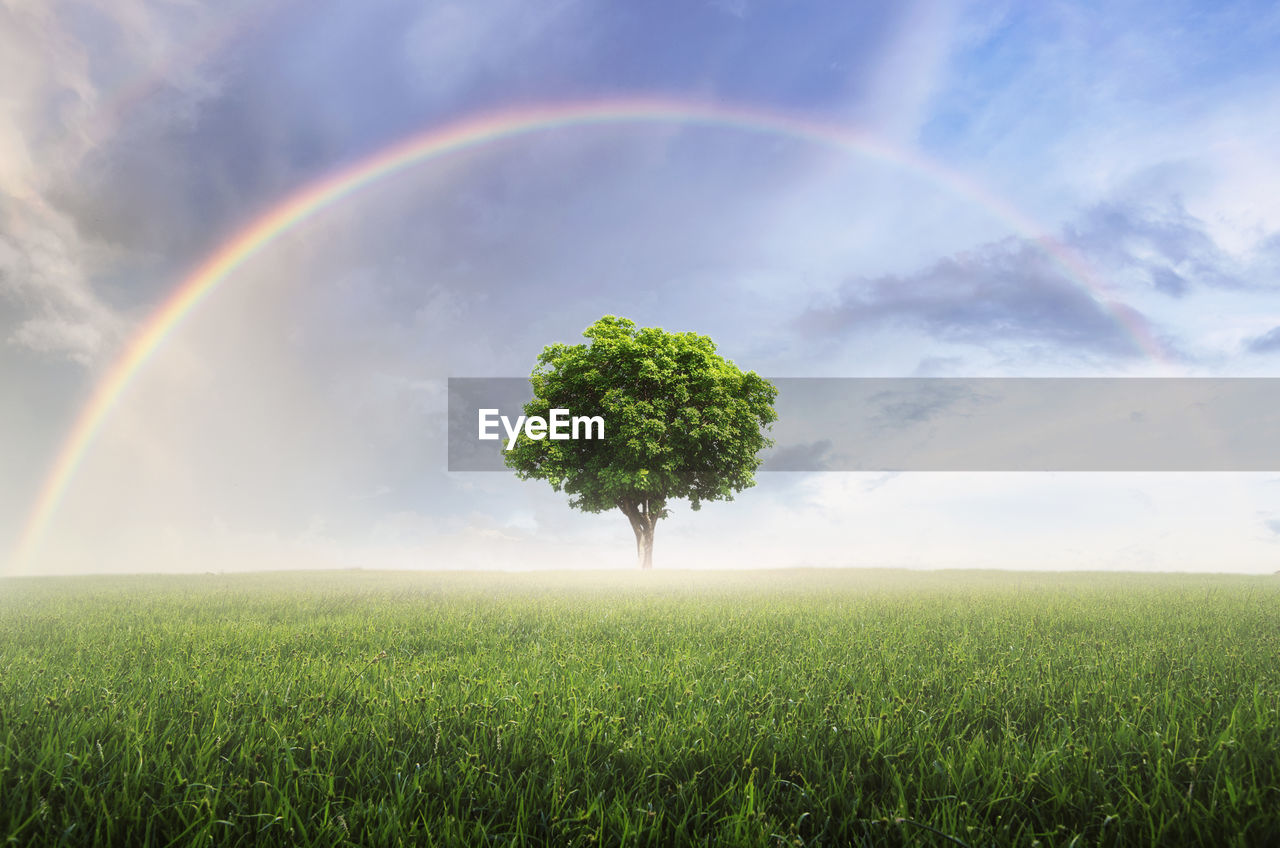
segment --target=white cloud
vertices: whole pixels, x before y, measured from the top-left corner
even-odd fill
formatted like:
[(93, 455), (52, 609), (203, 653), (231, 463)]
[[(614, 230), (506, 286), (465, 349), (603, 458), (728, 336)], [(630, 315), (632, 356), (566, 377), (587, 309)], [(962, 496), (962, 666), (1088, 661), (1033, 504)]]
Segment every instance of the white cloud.
[(872, 69), (866, 91), (856, 109), (856, 114), (864, 117), (867, 128), (891, 141), (914, 144), (918, 132), (929, 113), (932, 101), (942, 80), (956, 34), (956, 21), (959, 9), (956, 4), (942, 0), (925, 0), (910, 5), (896, 23), (894, 36), (886, 40), (880, 56)]
[(90, 323), (73, 323), (51, 318), (32, 318), (23, 322), (10, 338), (10, 343), (25, 347), (36, 352), (62, 354), (83, 365), (92, 365), (101, 353), (103, 339), (100, 331)]

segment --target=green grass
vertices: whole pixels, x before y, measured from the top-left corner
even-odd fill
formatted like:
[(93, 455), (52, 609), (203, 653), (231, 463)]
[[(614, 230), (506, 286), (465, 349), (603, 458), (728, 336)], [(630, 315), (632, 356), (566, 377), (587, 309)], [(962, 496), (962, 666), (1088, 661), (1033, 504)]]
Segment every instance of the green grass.
[(0, 836), (21, 845), (595, 845), (1260, 845), (1280, 842), (1280, 579), (1247, 577), (801, 571), (757, 573), (569, 575), (332, 573), (0, 581)]

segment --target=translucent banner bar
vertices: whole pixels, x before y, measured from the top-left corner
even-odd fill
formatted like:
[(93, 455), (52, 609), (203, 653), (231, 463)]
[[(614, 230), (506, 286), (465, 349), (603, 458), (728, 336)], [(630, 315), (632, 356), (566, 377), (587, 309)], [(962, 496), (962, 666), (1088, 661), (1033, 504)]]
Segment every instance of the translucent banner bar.
[[(762, 454), (764, 471), (1280, 471), (1280, 378), (776, 378), (778, 419), (770, 433), (776, 445)], [(532, 394), (527, 378), (450, 378), (449, 383), (449, 471), (503, 471), (502, 448), (508, 434), (497, 415), (513, 423)], [(479, 439), (481, 410), (490, 410), (491, 431), (500, 434), (498, 439)], [(571, 415), (595, 415), (596, 410), (568, 410)]]

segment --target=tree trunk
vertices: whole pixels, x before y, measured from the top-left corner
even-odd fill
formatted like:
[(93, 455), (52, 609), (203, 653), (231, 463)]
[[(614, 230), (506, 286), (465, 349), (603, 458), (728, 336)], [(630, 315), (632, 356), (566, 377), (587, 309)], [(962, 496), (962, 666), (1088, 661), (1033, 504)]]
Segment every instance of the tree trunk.
[(650, 526), (632, 526), (636, 536), (638, 562), (640, 569), (647, 570), (653, 568), (653, 544), (654, 528)]
[(638, 565), (641, 570), (648, 570), (653, 568), (653, 545), (654, 531), (658, 516), (648, 512), (648, 503), (635, 503), (629, 502), (621, 504), (620, 508), (628, 518), (636, 538), (637, 555)]

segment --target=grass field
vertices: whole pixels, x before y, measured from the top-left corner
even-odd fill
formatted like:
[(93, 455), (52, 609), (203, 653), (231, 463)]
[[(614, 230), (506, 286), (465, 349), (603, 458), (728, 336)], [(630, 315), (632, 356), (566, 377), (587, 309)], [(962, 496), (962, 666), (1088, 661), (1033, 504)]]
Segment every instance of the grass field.
[(554, 845), (1280, 845), (1280, 577), (781, 571), (752, 573), (546, 575), (321, 573), (220, 576), (13, 579), (0, 582), (0, 832), (11, 844)]

